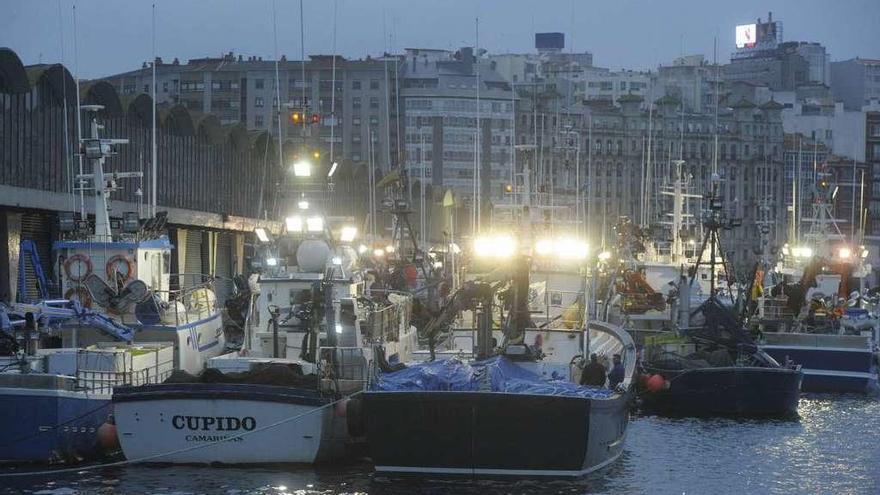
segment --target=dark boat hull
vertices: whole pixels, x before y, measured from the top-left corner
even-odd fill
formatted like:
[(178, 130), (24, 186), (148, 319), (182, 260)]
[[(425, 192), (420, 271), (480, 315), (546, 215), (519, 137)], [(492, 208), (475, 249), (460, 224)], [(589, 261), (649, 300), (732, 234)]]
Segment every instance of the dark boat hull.
[(484, 476), (580, 476), (608, 465), (621, 455), (628, 419), (629, 394), (618, 394), (606, 399), (484, 392), (419, 391), (415, 392), (368, 392), (362, 397), (366, 436), (375, 468), (378, 472)]
[(645, 366), (646, 372), (650, 374), (660, 374), (667, 380), (669, 387), (658, 392), (645, 391), (642, 395), (642, 409), (648, 412), (695, 416), (779, 417), (796, 416), (803, 374), (798, 370), (781, 368), (733, 367), (706, 368), (687, 370), (664, 370)]

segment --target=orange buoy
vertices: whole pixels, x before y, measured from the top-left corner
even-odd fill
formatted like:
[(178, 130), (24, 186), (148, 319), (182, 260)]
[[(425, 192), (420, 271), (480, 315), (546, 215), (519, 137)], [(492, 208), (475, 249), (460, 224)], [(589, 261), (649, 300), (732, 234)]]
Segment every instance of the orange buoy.
[(97, 429), (97, 438), (98, 444), (104, 452), (108, 453), (118, 451), (120, 447), (116, 425), (111, 423), (104, 423)]
[(667, 383), (664, 377), (658, 374), (656, 374), (649, 377), (645, 383), (647, 390), (651, 392), (658, 392), (666, 388)]

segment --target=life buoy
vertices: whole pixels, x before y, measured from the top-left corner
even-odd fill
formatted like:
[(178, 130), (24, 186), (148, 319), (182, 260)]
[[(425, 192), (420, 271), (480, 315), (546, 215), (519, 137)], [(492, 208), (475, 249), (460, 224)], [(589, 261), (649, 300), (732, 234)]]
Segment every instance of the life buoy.
[(84, 308), (90, 308), (92, 304), (92, 300), (90, 292), (84, 287), (73, 287), (67, 290), (65, 294), (64, 293), (64, 298), (68, 300), (78, 300)]
[[(128, 281), (132, 278), (134, 269), (132, 262), (129, 258), (123, 255), (115, 255), (108, 260), (105, 267), (108, 281), (114, 281), (116, 273), (122, 273), (124, 276), (124, 281)], [(123, 261), (126, 267), (125, 272), (118, 272), (116, 268)]]
[[(88, 256), (80, 252), (69, 257), (63, 264), (64, 271), (69, 280), (76, 282), (82, 282), (87, 276), (91, 274), (93, 269), (92, 262)], [(73, 267), (75, 263), (78, 264), (83, 263), (86, 268), (85, 273), (82, 273), (82, 269), (76, 271)]]

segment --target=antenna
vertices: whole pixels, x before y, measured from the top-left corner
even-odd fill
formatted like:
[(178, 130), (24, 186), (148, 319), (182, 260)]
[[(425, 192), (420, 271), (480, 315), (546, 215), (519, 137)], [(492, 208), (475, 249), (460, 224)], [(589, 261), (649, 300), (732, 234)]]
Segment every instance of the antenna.
[[(76, 88), (77, 112), (77, 141), (79, 147), (82, 142), (81, 115), (80, 89), (78, 69), (78, 46), (76, 6), (74, 3), (73, 8), (73, 22), (74, 44), (74, 67)], [(81, 220), (85, 220), (86, 218), (83, 188), (84, 184), (81, 180), (78, 184), (78, 188), (80, 192), (80, 216)], [(79, 167), (79, 176), (84, 174), (82, 153), (78, 153)]]
[(475, 44), (474, 53), (475, 63), (474, 67), (476, 79), (476, 131), (475, 154), (475, 171), (474, 176), (475, 186), (475, 220), (476, 232), (481, 231), (481, 195), (482, 191), (481, 182), (481, 158), (480, 154), (481, 142), (481, 111), (480, 90), (481, 82), (479, 62), (479, 17), (475, 18)]
[(152, 92), (152, 122), (151, 139), (152, 153), (151, 176), (151, 216), (155, 216), (157, 212), (157, 151), (156, 128), (156, 62), (157, 58), (156, 53), (156, 15), (155, 4), (152, 4), (152, 82), (151, 86)]
[[(70, 195), (70, 207), (71, 211), (75, 211), (75, 198), (73, 194), (73, 179), (71, 175), (69, 132), (68, 103), (67, 98), (67, 88), (66, 79), (64, 76), (65, 71), (61, 69), (60, 74), (62, 81), (63, 109), (63, 115), (64, 123), (63, 127), (64, 139), (64, 155), (65, 171), (68, 181), (68, 192)], [(60, 56), (62, 68), (65, 64), (64, 35), (62, 9), (60, 0), (58, 0), (59, 30), (59, 36)]]
[[(331, 135), (329, 153), (330, 163), (335, 165), (334, 147), (336, 120), (335, 109), (336, 93), (335, 95), (336, 82), (337, 36), (337, 22), (338, 0), (334, 0), (333, 9), (332, 51), (331, 88)], [(277, 44), (277, 36), (276, 38), (276, 46)]]
[[(284, 167), (283, 160), (283, 143), (284, 139), (282, 126), (280, 90), (279, 63), (277, 35), (277, 22), (276, 1), (273, 0), (272, 4), (273, 22), (273, 36), (275, 81), (276, 103), (278, 136), (278, 145), (279, 167)], [(260, 210), (262, 207), (262, 196), (260, 199)], [(304, 115), (302, 119), (304, 123), (306, 119)]]

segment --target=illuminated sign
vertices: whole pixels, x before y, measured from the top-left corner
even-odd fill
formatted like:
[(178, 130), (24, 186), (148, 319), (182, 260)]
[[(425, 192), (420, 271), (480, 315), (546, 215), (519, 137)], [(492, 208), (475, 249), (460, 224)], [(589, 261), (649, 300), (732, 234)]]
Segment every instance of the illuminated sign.
[(745, 25), (740, 25), (736, 26), (736, 33), (735, 40), (737, 48), (750, 48), (755, 46), (757, 39), (756, 24), (749, 24)]

